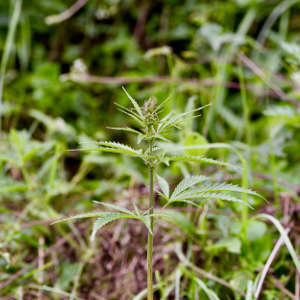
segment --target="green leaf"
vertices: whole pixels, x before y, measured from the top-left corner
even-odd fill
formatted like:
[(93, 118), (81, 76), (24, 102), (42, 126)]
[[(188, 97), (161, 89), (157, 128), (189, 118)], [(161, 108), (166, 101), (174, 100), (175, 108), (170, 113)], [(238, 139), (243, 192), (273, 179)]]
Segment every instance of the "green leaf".
[(133, 119), (142, 127), (144, 126), (143, 121), (139, 116), (139, 115), (135, 113), (135, 112), (128, 109), (119, 104), (116, 104), (118, 108), (120, 111), (128, 116)]
[(208, 296), (209, 300), (220, 300), (217, 295), (212, 291), (214, 290), (209, 289), (205, 284), (203, 281), (198, 278), (194, 278), (195, 281), (198, 285), (205, 293)]
[(139, 220), (143, 222), (150, 232), (152, 234), (153, 234), (150, 228), (150, 220), (149, 216), (142, 216), (142, 217), (131, 214), (126, 214), (115, 212), (108, 212), (104, 213), (95, 221), (93, 225), (93, 229), (90, 237), (91, 241), (94, 241), (97, 231), (107, 224), (113, 221), (121, 219), (135, 219)]
[(56, 224), (64, 222), (66, 222), (79, 219), (91, 218), (96, 217), (100, 217), (106, 213), (104, 212), (89, 212), (91, 213), (86, 213), (80, 214), (65, 218), (58, 220), (52, 223), (52, 224)]
[(71, 263), (64, 262), (61, 267), (62, 273), (59, 278), (58, 283), (59, 287), (63, 290), (67, 290), (69, 286), (75, 277), (80, 267), (80, 265), (79, 263), (75, 263), (69, 264)]
[(158, 183), (160, 187), (163, 192), (164, 195), (168, 198), (169, 198), (170, 192), (168, 182), (162, 177), (158, 175), (157, 174)]
[(191, 199), (206, 199), (210, 198), (213, 199), (217, 199), (227, 201), (236, 202), (244, 204), (250, 207), (251, 207), (249, 204), (240, 199), (230, 195), (222, 193), (201, 193), (195, 194), (187, 192), (180, 195), (180, 198), (175, 198), (177, 199), (172, 200), (172, 202), (178, 202), (185, 201)]
[(248, 224), (246, 232), (247, 232), (247, 237), (249, 241), (254, 241), (262, 237), (266, 232), (267, 229), (266, 224), (260, 221), (254, 220)]
[[(197, 132), (191, 132), (185, 137), (184, 142), (184, 146), (202, 146), (208, 144), (206, 138)], [(208, 148), (199, 148), (201, 147), (194, 149), (187, 149), (183, 151), (188, 155), (193, 156), (201, 156), (205, 154), (208, 150)]]
[(184, 275), (185, 274), (187, 276), (192, 280), (196, 282), (199, 287), (204, 291), (207, 296), (209, 300), (220, 300), (216, 294), (210, 289), (208, 288), (204, 282), (197, 277), (196, 276), (194, 273), (188, 271), (185, 267), (181, 266), (180, 267)]
[(93, 201), (94, 203), (105, 206), (105, 207), (113, 209), (124, 213), (134, 215), (131, 211), (123, 207), (109, 203), (101, 202), (97, 201)]
[(239, 254), (241, 250), (241, 242), (238, 238), (234, 237), (230, 237), (232, 238), (225, 238), (221, 239), (211, 247), (214, 248), (226, 248), (228, 252), (235, 253), (235, 254)]
[(158, 131), (162, 131), (167, 129), (171, 127), (176, 127), (180, 121), (182, 121), (184, 117), (185, 117), (189, 114), (199, 111), (206, 107), (207, 105), (204, 106), (190, 111), (187, 111), (183, 113), (172, 116), (172, 114), (168, 114), (165, 118), (163, 118), (161, 123), (160, 123), (158, 127)]
[(223, 183), (218, 183), (220, 184), (208, 184), (204, 185), (199, 188), (197, 188), (190, 190), (190, 193), (197, 193), (216, 192), (225, 192), (223, 191), (230, 192), (245, 193), (251, 195), (259, 197), (263, 199), (265, 199), (263, 197), (256, 192), (249, 189), (246, 189), (236, 185)]
[(170, 156), (172, 157), (167, 157), (169, 161), (179, 161), (194, 162), (198, 162), (216, 165), (223, 166), (237, 170), (240, 170), (240, 167), (235, 166), (229, 163), (224, 162), (217, 160), (212, 159), (200, 156)]
[(151, 221), (149, 216), (147, 214), (146, 216), (142, 216), (138, 218), (144, 223), (144, 224), (147, 228), (149, 232), (153, 235), (153, 233), (151, 229)]
[(137, 130), (134, 129), (129, 127), (106, 127), (109, 129), (123, 131), (134, 133), (139, 135), (143, 134)]
[(126, 87), (122, 87), (123, 90), (126, 94), (128, 98), (129, 98), (133, 105), (135, 109), (141, 118), (143, 119), (143, 115), (142, 111), (140, 107), (137, 103), (131, 96), (127, 91), (125, 88)]
[[(12, 50), (14, 46), (14, 39), (18, 22), (19, 21), (22, 10), (22, 0), (18, 0), (13, 3), (13, 10), (8, 26), (8, 32), (6, 40), (4, 46), (2, 41), (1, 45), (2, 51), (2, 56), (0, 70), (0, 117), (1, 119), (2, 117), (3, 94), (3, 88), (5, 80), (5, 75), (9, 59), (13, 51)], [(1, 121), (3, 121), (0, 119), (0, 130), (2, 129)]]
[(187, 189), (194, 185), (206, 180), (209, 180), (209, 178), (205, 176), (199, 175), (201, 176), (192, 176), (184, 178), (176, 187), (173, 192), (171, 196), (171, 200), (175, 199), (178, 195)]
[(132, 156), (136, 156), (140, 157), (141, 155), (141, 150), (136, 150), (127, 145), (122, 144), (117, 142), (103, 141), (105, 142), (95, 142), (93, 143), (104, 147), (90, 148), (83, 148), (79, 150), (93, 151), (97, 151), (95, 150), (101, 151), (124, 154)]
[(189, 146), (185, 146), (181, 144), (171, 143), (160, 143), (161, 148), (163, 148), (166, 152), (170, 153), (183, 152), (186, 150), (199, 149), (226, 149), (234, 151), (236, 151), (234, 147), (229, 144), (223, 143), (210, 143), (199, 145)]
[(131, 214), (126, 214), (115, 212), (105, 212), (107, 213), (103, 213), (95, 222), (94, 221), (93, 228), (90, 238), (91, 241), (94, 241), (97, 231), (107, 224), (113, 221), (126, 218), (126, 219), (133, 218), (137, 218), (137, 217)]

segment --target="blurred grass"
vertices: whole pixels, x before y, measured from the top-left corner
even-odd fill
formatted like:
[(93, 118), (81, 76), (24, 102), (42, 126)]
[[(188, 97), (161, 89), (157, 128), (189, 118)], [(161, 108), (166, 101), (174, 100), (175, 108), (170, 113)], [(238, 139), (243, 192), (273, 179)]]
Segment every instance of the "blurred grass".
[[(212, 290), (221, 299), (242, 299), (241, 292), (251, 299), (258, 277), (279, 236), (275, 228), (250, 218), (261, 212), (276, 216), (284, 228), (290, 228), (289, 237), (295, 249), (299, 250), (299, 185), (300, 163), (299, 68), (300, 64), (299, 1), (230, 0), (226, 1), (165, 0), (154, 2), (127, 0), (90, 0), (68, 19), (50, 26), (45, 21), (48, 16), (61, 14), (77, 2), (60, 0), (27, 1), (0, 1), (0, 35), (1, 67), (0, 90), (1, 111), (0, 174), (0, 296), (21, 299), (60, 299), (58, 292), (72, 299), (131, 299), (145, 288), (145, 253), (143, 247), (146, 231), (133, 221), (102, 230), (94, 245), (86, 238), (91, 229), (88, 222), (53, 227), (48, 225), (58, 217), (94, 210), (92, 200), (113, 201), (127, 207), (132, 202), (143, 208), (148, 194), (144, 184), (147, 176), (139, 163), (127, 158), (66, 150), (77, 148), (79, 143), (99, 139), (113, 139), (135, 146), (136, 141), (128, 134), (119, 134), (105, 126), (134, 126), (115, 107), (114, 102), (127, 107), (129, 103), (121, 88), (122, 84), (139, 101), (154, 95), (159, 103), (170, 96), (165, 114), (172, 108), (181, 113), (191, 101), (195, 107), (211, 103), (192, 124), (188, 120), (181, 135), (172, 134), (177, 143), (182, 143), (190, 132), (204, 133), (209, 143), (222, 142), (230, 144), (238, 150), (248, 168), (244, 174), (220, 167), (177, 162), (160, 172), (175, 185), (183, 175), (213, 174), (216, 182), (227, 181), (250, 186), (265, 196), (268, 202), (251, 199), (254, 209), (244, 213), (239, 205), (213, 202), (199, 210), (188, 207), (174, 207), (183, 215), (195, 221), (190, 229), (181, 222), (179, 228), (162, 223), (155, 241), (157, 248), (154, 266), (157, 271), (158, 291), (177, 299), (205, 299), (205, 289)], [(286, 292), (275, 285), (272, 276), (296, 297), (299, 293), (299, 276), (295, 276), (296, 269), (287, 248), (282, 248), (272, 266), (272, 274), (266, 277), (261, 294), (263, 299), (284, 299)], [(209, 149), (208, 158), (220, 159), (240, 167), (241, 163), (235, 154), (225, 149)], [(180, 245), (192, 268), (183, 269), (173, 249), (176, 244)]]

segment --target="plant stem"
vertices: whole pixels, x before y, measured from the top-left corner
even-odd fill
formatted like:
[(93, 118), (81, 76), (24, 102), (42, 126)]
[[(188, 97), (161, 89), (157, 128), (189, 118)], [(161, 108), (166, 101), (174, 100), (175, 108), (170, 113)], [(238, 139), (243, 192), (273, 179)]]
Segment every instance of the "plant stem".
[[(150, 227), (151, 231), (152, 232), (148, 231), (148, 235), (147, 256), (147, 299), (149, 300), (153, 300), (153, 276), (152, 263), (153, 241), (154, 229), (153, 231), (154, 225), (154, 219), (153, 215), (154, 207), (154, 192), (153, 194), (154, 186), (154, 181), (153, 183), (154, 175), (154, 169), (151, 165), (149, 168), (149, 190), (150, 188), (149, 197), (149, 205)], [(150, 152), (152, 152), (152, 143), (150, 143)]]

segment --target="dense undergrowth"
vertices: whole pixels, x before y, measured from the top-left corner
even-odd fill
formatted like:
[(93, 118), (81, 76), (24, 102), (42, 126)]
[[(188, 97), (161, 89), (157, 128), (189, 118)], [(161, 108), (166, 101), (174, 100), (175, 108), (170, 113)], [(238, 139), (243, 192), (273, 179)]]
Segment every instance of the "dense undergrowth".
[[(98, 230), (95, 240), (88, 239), (94, 225), (90, 219), (51, 225), (62, 217), (100, 210), (96, 202), (110, 203), (138, 212), (148, 210), (148, 172), (141, 159), (97, 151), (80, 151), (79, 145), (92, 145), (93, 141), (113, 140), (137, 149), (139, 140), (128, 131), (118, 131), (106, 126), (138, 128), (137, 123), (118, 110), (118, 105), (130, 109), (131, 103), (122, 86), (141, 104), (152, 96), (160, 104), (166, 99), (162, 116), (172, 112), (180, 114), (208, 104), (195, 118), (182, 117), (179, 130), (169, 130), (167, 138), (173, 141), (171, 145), (163, 140), (157, 145), (163, 153), (176, 152), (178, 157), (202, 157), (198, 159), (165, 161), (158, 169), (158, 174), (169, 182), (171, 192), (183, 178), (211, 177), (215, 185), (225, 182), (256, 191), (267, 200), (243, 193), (239, 199), (252, 207), (210, 195), (196, 207), (188, 203), (172, 203), (168, 208), (168, 215), (155, 221), (153, 263), (155, 298), (160, 299), (300, 299), (299, 254), (300, 136), (300, 72), (299, 0), (278, 1), (248, 0), (215, 1), (173, 0), (155, 1), (109, 0), (103, 1), (15, 0), (0, 2), (0, 47), (1, 51), (0, 88), (0, 299), (145, 299), (147, 283), (147, 226), (134, 219), (118, 221)], [(166, 204), (166, 185), (164, 179), (154, 180), (155, 210)], [(227, 193), (227, 199), (237, 195)]]

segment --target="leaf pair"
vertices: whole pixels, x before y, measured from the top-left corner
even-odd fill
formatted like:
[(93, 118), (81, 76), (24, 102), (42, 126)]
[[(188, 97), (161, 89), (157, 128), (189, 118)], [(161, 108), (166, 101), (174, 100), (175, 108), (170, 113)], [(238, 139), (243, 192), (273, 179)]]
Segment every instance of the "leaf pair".
[(90, 240), (93, 241), (95, 240), (96, 233), (104, 226), (111, 222), (122, 219), (136, 219), (142, 221), (147, 228), (150, 233), (153, 234), (150, 227), (150, 223), (149, 216), (140, 213), (136, 207), (135, 213), (125, 208), (112, 204), (99, 202), (95, 202), (104, 206), (111, 209), (116, 210), (116, 212), (93, 212), (80, 214), (59, 220), (53, 223), (54, 224), (75, 220), (81, 219), (92, 218), (97, 218), (93, 225), (92, 232), (90, 236)]
[(239, 186), (231, 184), (219, 183), (213, 184), (209, 183), (205, 183), (200, 186), (202, 187), (196, 187), (194, 186), (200, 183), (207, 182), (210, 178), (200, 175), (202, 176), (193, 176), (184, 178), (181, 182), (177, 185), (172, 193), (170, 193), (170, 189), (168, 184), (164, 178), (157, 175), (158, 183), (162, 191), (161, 195), (170, 203), (173, 202), (186, 202), (194, 204), (192, 205), (197, 205), (197, 201), (201, 199), (209, 199), (213, 198), (228, 201), (239, 202), (244, 204), (250, 206), (249, 203), (243, 201), (239, 198), (228, 193), (244, 193), (263, 198), (259, 194), (254, 191), (247, 189), (245, 189)]

